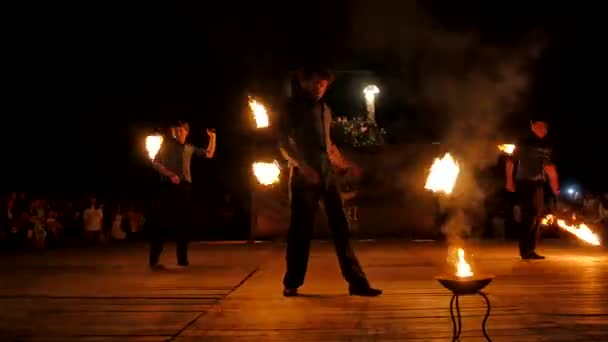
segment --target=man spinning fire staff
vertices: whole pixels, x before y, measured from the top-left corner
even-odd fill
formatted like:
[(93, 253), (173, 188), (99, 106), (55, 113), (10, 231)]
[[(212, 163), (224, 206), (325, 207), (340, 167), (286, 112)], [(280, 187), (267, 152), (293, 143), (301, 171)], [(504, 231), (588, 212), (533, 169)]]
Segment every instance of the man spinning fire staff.
[[(532, 133), (517, 144), (511, 156), (507, 159), (506, 168), (506, 187), (507, 191), (516, 193), (516, 200), (521, 209), (520, 236), (519, 247), (521, 259), (544, 259), (545, 257), (537, 254), (535, 250), (540, 234), (540, 227), (544, 213), (544, 189), (545, 177), (548, 176), (550, 185), (555, 196), (559, 196), (560, 191), (557, 171), (552, 159), (552, 147), (546, 137), (548, 130), (548, 123), (541, 117), (536, 117), (531, 120), (531, 129)], [(514, 182), (514, 170), (517, 166)]]
[(163, 177), (163, 187), (157, 202), (160, 207), (156, 209), (154, 215), (158, 215), (157, 221), (150, 238), (150, 248), (149, 263), (151, 267), (157, 266), (163, 247), (164, 242), (169, 232), (174, 233), (176, 239), (177, 261), (179, 266), (189, 266), (187, 250), (191, 223), (190, 199), (192, 178), (191, 173), (191, 159), (193, 155), (212, 158), (214, 154), (216, 145), (216, 135), (214, 129), (208, 129), (209, 144), (206, 150), (185, 142), (189, 132), (189, 123), (180, 121), (177, 126), (173, 128), (175, 139), (168, 139), (162, 145), (153, 162), (154, 166)]
[(331, 111), (322, 98), (333, 77), (328, 69), (321, 67), (301, 69), (297, 75), (297, 88), (278, 119), (279, 141), (280, 149), (290, 166), (291, 215), (288, 234), (286, 255), (287, 267), (283, 282), (284, 286), (284, 297), (298, 296), (298, 289), (304, 282), (316, 213), (319, 205), (319, 200), (323, 200), (342, 275), (349, 284), (349, 295), (368, 296), (379, 296), (383, 291), (371, 287), (355, 255), (350, 242), (350, 231), (336, 183), (335, 176), (332, 171), (332, 167), (347, 171), (355, 178), (360, 176), (360, 169), (356, 164), (345, 159), (330, 139)]

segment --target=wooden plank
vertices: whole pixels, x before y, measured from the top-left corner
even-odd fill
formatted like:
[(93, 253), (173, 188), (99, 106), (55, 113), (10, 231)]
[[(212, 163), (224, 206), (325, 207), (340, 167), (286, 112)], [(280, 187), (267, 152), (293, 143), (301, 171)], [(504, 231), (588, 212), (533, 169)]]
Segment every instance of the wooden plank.
[[(45, 252), (0, 260), (0, 267), (6, 271), (0, 285), (0, 341), (165, 341), (177, 334), (188, 324), (214, 308), (218, 301), (229, 293), (249, 274), (256, 268), (261, 249), (255, 246), (232, 247), (216, 246), (211, 247), (193, 244), (192, 267), (181, 269), (169, 264), (165, 270), (150, 270), (146, 263), (147, 249), (144, 245), (112, 249), (101, 248), (84, 251)], [(174, 258), (171, 244), (164, 258)], [(199, 247), (203, 252), (197, 253)]]
[[(238, 341), (382, 341), (401, 340), (424, 341), (447, 341), (451, 339), (452, 328), (448, 310), (451, 294), (433, 279), (437, 274), (454, 270), (446, 262), (446, 247), (439, 244), (396, 242), (356, 243), (356, 250), (372, 284), (385, 290), (383, 296), (374, 299), (347, 296), (347, 285), (342, 278), (331, 243), (313, 243), (306, 282), (298, 298), (285, 298), (281, 295), (284, 266), (284, 244), (236, 245), (193, 245), (191, 261), (193, 266), (185, 271), (170, 266), (169, 271), (151, 272), (145, 265), (146, 247), (138, 246), (120, 250), (105, 250), (52, 252), (0, 260), (0, 267), (6, 271), (0, 283), (0, 335), (3, 341)], [(608, 253), (603, 249), (545, 241), (543, 251), (550, 259), (525, 263), (519, 259), (515, 245), (495, 245), (470, 241), (466, 248), (473, 253), (470, 261), (476, 273), (490, 273), (496, 277), (486, 290), (493, 305), (487, 329), (493, 341), (608, 341)], [(460, 300), (463, 328), (461, 341), (484, 341), (480, 327), (485, 311), (482, 297), (465, 297)], [(173, 262), (173, 253), (167, 251), (165, 259)], [(256, 268), (255, 274), (243, 281)]]
[[(385, 290), (385, 294), (377, 299), (349, 297), (330, 244), (316, 244), (312, 251), (306, 282), (301, 291), (305, 296), (294, 298), (282, 298), (281, 293), (281, 281), (284, 263), (278, 256), (269, 262), (248, 282), (221, 302), (220, 307), (192, 325), (181, 334), (177, 341), (201, 339), (212, 341), (239, 340), (289, 341), (396, 340), (445, 341), (450, 339), (452, 331), (449, 309), (450, 293), (433, 280), (434, 276), (445, 271), (446, 249), (438, 245), (428, 244), (422, 245), (381, 243), (356, 246), (371, 282)], [(546, 249), (549, 259), (544, 261), (526, 262), (518, 258), (514, 247), (480, 245), (471, 247), (475, 250), (474, 271), (483, 270), (497, 276), (487, 289), (493, 306), (487, 328), (493, 341), (601, 341), (608, 335), (608, 299), (605, 295), (608, 270), (605, 262), (608, 258), (604, 251), (558, 246)], [(467, 297), (460, 299), (463, 326), (462, 341), (482, 341), (481, 324), (485, 310), (483, 299), (479, 297)]]

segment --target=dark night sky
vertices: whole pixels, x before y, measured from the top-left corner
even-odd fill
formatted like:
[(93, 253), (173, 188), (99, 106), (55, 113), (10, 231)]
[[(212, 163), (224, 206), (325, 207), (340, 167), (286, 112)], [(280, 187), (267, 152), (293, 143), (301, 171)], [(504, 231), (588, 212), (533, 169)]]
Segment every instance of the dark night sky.
[[(337, 65), (373, 66), (390, 70), (394, 66), (388, 53), (371, 54), (353, 43), (352, 31), (357, 22), (355, 6), (396, 6), (394, 1), (333, 1), (318, 5), (313, 2), (270, 4), (255, 2), (240, 4), (225, 2), (170, 5), (101, 3), (84, 7), (60, 6), (56, 4), (16, 8), (11, 32), (10, 73), (12, 83), (9, 99), (14, 108), (4, 114), (9, 117), (4, 136), (10, 183), (32, 184), (32, 179), (38, 179), (39, 186), (56, 187), (62, 184), (92, 188), (96, 183), (120, 186), (131, 181), (140, 172), (131, 147), (138, 128), (157, 124), (179, 116), (191, 119), (201, 132), (207, 126), (217, 127), (219, 136), (239, 138), (239, 131), (235, 121), (242, 116), (243, 97), (249, 87), (270, 88), (291, 68), (308, 57), (322, 55)], [(549, 39), (548, 46), (534, 68), (529, 107), (552, 113), (555, 130), (562, 136), (566, 128), (573, 130), (559, 145), (569, 163), (585, 161), (596, 154), (602, 139), (600, 125), (592, 120), (598, 100), (589, 89), (600, 59), (594, 52), (597, 34), (588, 15), (592, 10), (565, 5), (560, 8), (505, 1), (498, 4), (479, 1), (427, 1), (436, 24), (448, 30), (475, 30), (481, 32), (480, 39), (495, 44), (511, 45), (532, 30), (541, 30)], [(602, 173), (594, 161), (582, 176), (596, 183)], [(217, 158), (236, 158), (234, 153), (221, 156)]]

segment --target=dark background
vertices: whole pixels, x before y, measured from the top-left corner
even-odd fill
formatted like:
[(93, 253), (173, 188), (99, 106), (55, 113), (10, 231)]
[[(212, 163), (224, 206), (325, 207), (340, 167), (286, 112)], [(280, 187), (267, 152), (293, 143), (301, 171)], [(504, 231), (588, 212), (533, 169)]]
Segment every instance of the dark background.
[[(360, 41), (353, 32), (360, 30), (368, 6), (374, 6), (377, 13), (397, 13), (392, 17), (381, 17), (387, 35), (399, 24), (415, 17), (412, 2), (381, 1), (372, 3), (357, 1), (334, 1), (326, 3), (301, 2), (277, 4), (258, 2), (233, 3), (229, 2), (157, 5), (97, 3), (76, 5), (40, 4), (11, 8), (5, 66), (7, 74), (6, 109), (3, 114), (4, 183), (7, 188), (104, 190), (110, 192), (142, 192), (157, 179), (141, 156), (141, 143), (147, 129), (162, 126), (177, 118), (190, 119), (193, 127), (193, 142), (206, 143), (205, 127), (216, 127), (218, 134), (217, 159), (198, 163), (196, 167), (218, 181), (204, 187), (237, 187), (248, 145), (246, 95), (251, 92), (278, 97), (289, 71), (304, 60), (323, 58), (341, 70), (369, 70), (380, 78), (416, 74), (401, 58), (402, 50), (417, 51), (415, 45), (397, 50), (371, 49), (367, 41)], [(594, 82), (603, 66), (593, 8), (528, 2), (430, 1), (419, 7), (433, 18), (432, 26), (455, 32), (472, 30), (479, 33), (480, 42), (509, 48), (534, 31), (542, 32), (547, 44), (530, 70), (530, 92), (526, 95), (524, 109), (507, 120), (507, 125), (526, 127), (526, 112), (539, 111), (551, 114), (552, 134), (557, 142), (559, 162), (564, 175), (595, 189), (606, 189), (602, 156), (606, 126), (601, 123), (600, 91)], [(378, 108), (378, 120), (385, 126), (405, 116), (411, 122), (425, 122), (424, 112), (415, 104), (395, 101)], [(436, 129), (426, 127), (409, 136), (414, 140), (427, 141)], [(347, 100), (336, 100), (342, 107), (336, 111), (351, 111)], [(384, 34), (370, 39), (379, 41)]]

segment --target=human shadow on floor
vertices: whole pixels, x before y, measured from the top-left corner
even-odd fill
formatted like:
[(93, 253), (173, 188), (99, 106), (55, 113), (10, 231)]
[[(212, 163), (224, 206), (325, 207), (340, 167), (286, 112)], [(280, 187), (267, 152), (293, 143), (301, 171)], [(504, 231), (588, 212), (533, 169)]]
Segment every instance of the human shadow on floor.
[(346, 294), (306, 294), (301, 293), (297, 295), (299, 296), (298, 297), (306, 298), (310, 298), (312, 299), (316, 298), (320, 299), (335, 298), (348, 297), (348, 295)]

